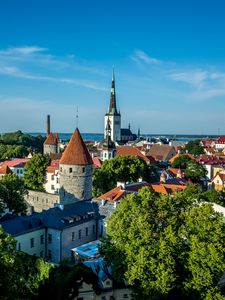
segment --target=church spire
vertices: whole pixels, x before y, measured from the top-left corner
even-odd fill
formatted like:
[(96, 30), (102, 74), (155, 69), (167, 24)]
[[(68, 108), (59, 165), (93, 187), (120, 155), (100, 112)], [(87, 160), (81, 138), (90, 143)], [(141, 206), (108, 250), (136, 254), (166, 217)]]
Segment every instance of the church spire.
[(109, 114), (118, 114), (116, 105), (116, 101), (115, 86), (115, 78), (114, 69), (113, 67), (112, 75), (112, 79), (111, 90), (110, 99)]

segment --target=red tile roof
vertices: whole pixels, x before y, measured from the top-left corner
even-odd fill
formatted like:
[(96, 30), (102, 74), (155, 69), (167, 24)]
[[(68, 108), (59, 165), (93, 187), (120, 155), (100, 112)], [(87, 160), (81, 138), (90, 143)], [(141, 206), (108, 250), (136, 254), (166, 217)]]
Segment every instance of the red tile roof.
[(141, 152), (137, 147), (127, 146), (120, 146), (116, 148), (116, 149), (117, 156), (131, 156), (138, 157), (143, 159), (147, 162), (150, 162), (150, 159), (141, 153)]
[(93, 161), (83, 140), (78, 129), (76, 129), (73, 134), (68, 145), (67, 146), (60, 160), (60, 164), (73, 165), (84, 165), (93, 164)]
[(2, 165), (7, 165), (11, 168), (18, 167), (24, 167), (25, 165), (29, 160), (30, 159), (24, 158), (18, 158), (16, 159), (4, 161), (1, 165), (4, 166)]
[(58, 143), (58, 135), (55, 135), (51, 132), (50, 132), (45, 141), (44, 144), (49, 145), (54, 145)]
[(225, 142), (225, 136), (220, 136), (222, 137), (219, 137), (216, 143), (219, 144), (224, 144)]
[(94, 167), (98, 168), (102, 166), (102, 162), (98, 157), (94, 157), (92, 158)]
[(175, 154), (176, 152), (174, 148), (174, 147), (168, 145), (164, 145), (154, 144), (154, 146), (153, 144), (147, 153), (146, 156), (152, 156), (155, 160), (162, 161), (166, 161), (171, 153), (173, 153)]

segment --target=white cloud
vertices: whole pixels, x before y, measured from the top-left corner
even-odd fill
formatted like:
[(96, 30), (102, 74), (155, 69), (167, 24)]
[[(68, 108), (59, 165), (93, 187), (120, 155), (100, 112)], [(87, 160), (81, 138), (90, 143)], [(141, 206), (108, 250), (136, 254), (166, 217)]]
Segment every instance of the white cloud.
[(49, 50), (46, 48), (35, 46), (25, 46), (23, 47), (15, 47), (9, 48), (5, 50), (0, 51), (0, 54), (7, 55), (17, 54), (26, 55), (30, 55), (38, 53)]
[(72, 84), (96, 90), (105, 91), (109, 90), (105, 88), (98, 85), (97, 84), (90, 81), (77, 79), (69, 78), (62, 78), (46, 76), (40, 76), (33, 74), (26, 73), (19, 69), (19, 68), (8, 66), (2, 66), (4, 67), (0, 67), (0, 74), (8, 75), (11, 76), (23, 79), (33, 80), (48, 81), (52, 82), (65, 83)]
[(194, 70), (192, 71), (177, 72), (171, 73), (168, 76), (171, 80), (179, 82), (183, 82), (198, 88), (202, 88), (204, 86), (205, 82), (208, 77), (208, 73), (207, 71), (199, 70)]
[(138, 63), (143, 62), (147, 64), (153, 64), (157, 65), (161, 63), (161, 61), (157, 59), (150, 56), (143, 51), (141, 50), (136, 50), (134, 54), (135, 55), (130, 56), (131, 59)]

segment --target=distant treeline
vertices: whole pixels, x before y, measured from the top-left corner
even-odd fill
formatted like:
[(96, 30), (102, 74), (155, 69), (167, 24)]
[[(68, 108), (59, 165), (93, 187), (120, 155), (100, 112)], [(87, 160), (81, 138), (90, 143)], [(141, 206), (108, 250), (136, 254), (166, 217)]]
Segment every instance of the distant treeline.
[(42, 153), (43, 149), (43, 144), (45, 139), (46, 138), (40, 135), (39, 135), (35, 137), (31, 135), (27, 134), (25, 134), (21, 131), (20, 130), (11, 133), (7, 133), (0, 135), (0, 159), (15, 158), (15, 157), (19, 158), (27, 156), (30, 152)]

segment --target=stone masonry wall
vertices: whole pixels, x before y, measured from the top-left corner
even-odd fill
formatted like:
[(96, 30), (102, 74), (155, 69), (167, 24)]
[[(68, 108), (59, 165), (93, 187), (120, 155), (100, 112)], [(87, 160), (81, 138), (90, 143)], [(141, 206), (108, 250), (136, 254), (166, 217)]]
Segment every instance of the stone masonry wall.
[(30, 190), (29, 189), (28, 194), (25, 199), (30, 206), (32, 207), (35, 212), (41, 212), (42, 210), (46, 210), (53, 207), (55, 203), (59, 203), (59, 195), (51, 194), (44, 192), (34, 191)]
[(62, 165), (61, 163), (59, 172), (60, 178), (60, 188), (59, 192), (60, 196), (60, 203), (63, 204), (73, 203), (75, 201), (86, 200), (90, 200), (92, 197), (92, 165)]

